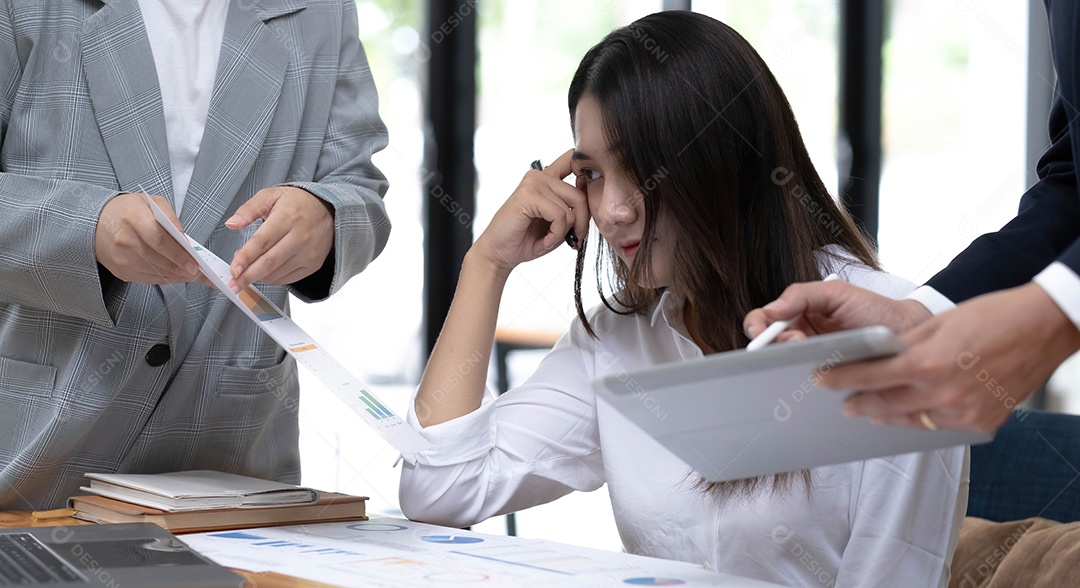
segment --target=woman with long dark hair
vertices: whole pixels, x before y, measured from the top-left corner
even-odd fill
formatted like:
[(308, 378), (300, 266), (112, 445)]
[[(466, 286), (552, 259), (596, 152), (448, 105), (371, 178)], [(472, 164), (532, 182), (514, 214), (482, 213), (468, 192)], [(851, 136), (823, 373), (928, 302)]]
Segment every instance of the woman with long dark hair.
[[(406, 457), (400, 491), (402, 509), (409, 518), (459, 526), (551, 501), (574, 490), (590, 491), (608, 483), (619, 531), (628, 552), (708, 564), (718, 571), (796, 585), (944, 586), (966, 502), (966, 449), (962, 447), (837, 465), (734, 482), (709, 483), (592, 393), (593, 379), (630, 369), (746, 347), (741, 321), (747, 312), (776, 298), (791, 283), (821, 279), (827, 273), (894, 298), (906, 295), (915, 285), (880, 271), (873, 248), (828, 193), (810, 162), (788, 102), (768, 68), (746, 41), (726, 25), (700, 14), (663, 11), (613, 32), (587, 53), (573, 78), (568, 100), (576, 146), (543, 171), (530, 171), (465, 257), (454, 302), (408, 416), (435, 447)], [(484, 394), (487, 366), (502, 288), (514, 267), (556, 249), (565, 237), (579, 255), (575, 291), (579, 316), (526, 383), (494, 400)], [(581, 275), (590, 219), (598, 230), (598, 283), (604, 303), (585, 313), (580, 296)], [(562, 179), (575, 174), (574, 186)]]

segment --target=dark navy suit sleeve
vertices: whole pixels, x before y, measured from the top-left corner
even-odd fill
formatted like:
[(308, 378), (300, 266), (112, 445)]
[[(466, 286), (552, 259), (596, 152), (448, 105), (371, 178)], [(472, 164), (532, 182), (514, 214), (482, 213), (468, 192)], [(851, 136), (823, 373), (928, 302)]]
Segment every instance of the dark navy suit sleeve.
[(1061, 261), (1080, 275), (1080, 198), (1077, 175), (1080, 150), (1080, 82), (1077, 70), (1077, 50), (1080, 43), (1080, 7), (1075, 0), (1047, 0), (1053, 61), (1058, 77), (1049, 122), (1051, 144), (1038, 163), (1038, 182), (1023, 195), (1017, 216), (999, 231), (978, 238), (927, 284), (957, 303), (982, 294), (1025, 284), (1054, 260)]

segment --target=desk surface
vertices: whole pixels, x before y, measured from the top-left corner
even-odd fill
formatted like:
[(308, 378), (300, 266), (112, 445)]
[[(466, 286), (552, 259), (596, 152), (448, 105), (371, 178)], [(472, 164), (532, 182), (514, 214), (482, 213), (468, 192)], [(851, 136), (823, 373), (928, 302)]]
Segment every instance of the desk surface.
[[(273, 573), (255, 573), (236, 569), (232, 570), (242, 576), (250, 588), (333, 588), (328, 585)], [(30, 511), (6, 511), (0, 513), (0, 528), (60, 526), (94, 524), (69, 517), (39, 521), (33, 519)]]
[[(260, 588), (358, 586), (396, 588), (403, 586), (426, 586), (434, 582), (483, 581), (490, 586), (550, 588), (554, 585), (587, 588), (599, 585), (675, 585), (738, 588), (776, 588), (775, 584), (710, 572), (701, 566), (683, 562), (577, 547), (543, 540), (487, 535), (388, 517), (379, 517), (367, 521), (278, 527), (226, 532), (196, 533), (181, 536), (192, 548), (213, 560), (232, 568), (245, 579), (248, 587)], [(0, 512), (0, 528), (93, 524), (65, 517), (47, 520), (34, 520), (30, 512)], [(258, 572), (236, 569), (242, 565)]]

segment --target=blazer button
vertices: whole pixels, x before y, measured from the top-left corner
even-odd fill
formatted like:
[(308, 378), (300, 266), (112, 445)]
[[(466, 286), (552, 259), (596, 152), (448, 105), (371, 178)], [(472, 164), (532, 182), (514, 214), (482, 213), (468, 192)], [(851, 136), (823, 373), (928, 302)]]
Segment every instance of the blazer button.
[(165, 344), (157, 344), (150, 348), (150, 349), (145, 356), (146, 362), (153, 367), (158, 367), (168, 362), (171, 356), (170, 348)]

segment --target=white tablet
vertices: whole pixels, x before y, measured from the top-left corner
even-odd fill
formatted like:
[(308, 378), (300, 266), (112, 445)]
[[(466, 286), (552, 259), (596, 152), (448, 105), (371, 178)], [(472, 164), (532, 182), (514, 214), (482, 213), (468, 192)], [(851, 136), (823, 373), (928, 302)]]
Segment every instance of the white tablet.
[(710, 481), (724, 481), (766, 475), (864, 459), (990, 441), (993, 435), (949, 430), (939, 431), (872, 425), (867, 418), (847, 419), (842, 413), (842, 402), (849, 393), (817, 388), (815, 370), (824, 373), (838, 364), (896, 354), (906, 347), (887, 327), (878, 326), (809, 338), (803, 341), (776, 344), (757, 351), (734, 350), (689, 361), (663, 364), (636, 371), (608, 376), (593, 382), (598, 395)]

